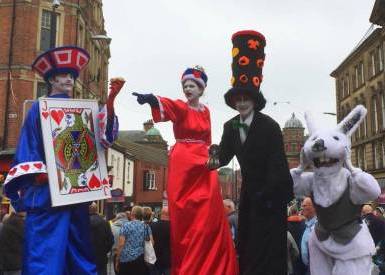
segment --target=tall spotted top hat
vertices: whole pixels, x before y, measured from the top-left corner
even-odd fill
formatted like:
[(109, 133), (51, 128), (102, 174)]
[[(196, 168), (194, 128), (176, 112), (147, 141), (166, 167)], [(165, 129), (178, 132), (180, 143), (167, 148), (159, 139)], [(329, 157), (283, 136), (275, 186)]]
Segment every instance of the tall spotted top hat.
[(265, 57), (264, 48), (266, 44), (265, 37), (260, 33), (252, 30), (238, 31), (232, 37), (232, 44), (233, 42), (232, 55), (233, 59), (232, 64), (232, 74), (231, 82), (232, 88), (224, 94), (226, 104), (232, 108), (235, 109), (234, 103), (232, 99), (234, 95), (246, 94), (251, 96), (255, 102), (255, 107), (258, 111), (264, 108), (266, 102), (260, 91), (260, 86), (263, 79), (262, 71)]
[(43, 53), (36, 58), (31, 67), (39, 74), (43, 77), (46, 82), (49, 78), (56, 74), (65, 73), (71, 73), (75, 80), (79, 75), (80, 71), (88, 64), (90, 57), (87, 51), (81, 48), (73, 46), (65, 46), (61, 47), (53, 48)]

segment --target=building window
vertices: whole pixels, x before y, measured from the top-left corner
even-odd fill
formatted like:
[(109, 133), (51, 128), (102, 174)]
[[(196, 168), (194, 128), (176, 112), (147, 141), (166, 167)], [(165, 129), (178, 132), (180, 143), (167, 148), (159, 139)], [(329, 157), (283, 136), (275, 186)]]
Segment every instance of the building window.
[(346, 74), (344, 81), (346, 83), (344, 84), (346, 89), (346, 95), (350, 95), (350, 91), (349, 78), (349, 74)]
[(383, 163), (382, 156), (382, 142), (377, 141), (377, 142), (374, 143), (373, 154), (374, 159), (375, 169), (379, 169), (382, 168)]
[(376, 66), (375, 53), (373, 50), (370, 54), (370, 58), (369, 65), (370, 63), (369, 70), (369, 75), (371, 76), (375, 76), (376, 74)]
[(381, 154), (382, 158), (381, 156), (382, 162), (382, 167), (385, 167), (385, 144), (383, 140), (381, 143)]
[(381, 108), (382, 124), (382, 129), (385, 129), (385, 93), (384, 93), (382, 94), (381, 95)]
[(143, 172), (143, 188), (145, 191), (150, 190), (156, 190), (155, 179), (155, 173), (154, 171), (146, 170), (144, 171)]
[(379, 71), (382, 71), (384, 68), (384, 61), (383, 46), (381, 45), (380, 44), (377, 48), (378, 55), (379, 65)]
[(364, 75), (364, 68), (362, 60), (359, 64), (359, 85), (365, 84), (364, 83), (365, 80)]
[(357, 64), (354, 68), (353, 83), (353, 85), (354, 89), (358, 88), (359, 84), (358, 79), (359, 81), (359, 73), (358, 66)]
[(44, 82), (38, 82), (37, 85), (37, 91), (36, 96), (37, 98), (48, 95), (48, 87), (46, 83)]
[(374, 134), (378, 132), (378, 115), (377, 106), (377, 102), (375, 97), (374, 96), (372, 100), (373, 114), (373, 132)]
[[(52, 11), (44, 10), (42, 12), (41, 22), (40, 39), (40, 49), (41, 51), (45, 51), (55, 46), (56, 44), (56, 38), (58, 26), (58, 22), (59, 16), (55, 12), (55, 15)], [(51, 28), (52, 16), (55, 16), (56, 20), (56, 27), (54, 32), (53, 34)]]
[(297, 150), (297, 144), (295, 143), (291, 143), (291, 152), (296, 152)]

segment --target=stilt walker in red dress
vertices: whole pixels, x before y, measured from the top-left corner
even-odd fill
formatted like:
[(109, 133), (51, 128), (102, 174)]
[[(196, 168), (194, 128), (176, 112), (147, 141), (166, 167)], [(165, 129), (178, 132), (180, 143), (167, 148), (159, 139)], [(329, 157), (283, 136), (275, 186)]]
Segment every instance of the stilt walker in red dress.
[(187, 102), (180, 100), (173, 100), (151, 94), (142, 94), (134, 93), (139, 104), (150, 103), (153, 118), (155, 122), (172, 121), (176, 144), (170, 149), (167, 193), (169, 202), (171, 233), (172, 275), (233, 275), (238, 274), (236, 256), (227, 220), (225, 216), (224, 209), (218, 183), (216, 171), (210, 171), (206, 166), (208, 155), (208, 148), (211, 143), (211, 130), (210, 113), (207, 107), (199, 102), (207, 83), (207, 76), (201, 67), (188, 68), (183, 74), (181, 81)]

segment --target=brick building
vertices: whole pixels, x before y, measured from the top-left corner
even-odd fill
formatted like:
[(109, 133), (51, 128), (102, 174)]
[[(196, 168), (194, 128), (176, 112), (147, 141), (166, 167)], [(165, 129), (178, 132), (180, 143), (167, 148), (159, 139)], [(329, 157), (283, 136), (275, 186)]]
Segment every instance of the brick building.
[[(341, 121), (356, 105), (361, 104), (367, 108), (368, 112), (366, 117), (363, 122), (352, 137), (352, 159), (353, 165), (357, 166), (373, 175), (378, 181), (384, 193), (385, 191), (385, 74), (384, 70), (385, 40), (385, 31), (383, 27), (377, 27), (366, 37), (360, 43), (330, 75), (335, 78), (336, 88), (337, 121)], [(383, 0), (376, 0), (370, 20), (376, 24), (384, 24), (385, 20), (385, 10), (379, 8), (385, 4)], [(380, 199), (385, 203), (385, 194), (382, 194)]]
[(108, 60), (110, 56), (109, 45), (110, 39), (106, 36), (101, 0), (64, 0), (57, 8), (53, 8), (52, 1), (42, 0), (0, 0), (0, 40), (2, 44), (0, 48), (0, 174), (5, 175), (9, 169), (9, 165), (13, 157), (23, 119), (25, 101), (37, 98), (46, 94), (46, 86), (43, 80), (31, 70), (31, 64), (37, 55), (54, 46), (69, 45), (76, 45), (87, 49), (91, 56), (90, 63), (80, 76), (76, 82), (73, 97), (78, 98), (94, 98), (104, 102), (107, 95)]
[(286, 122), (284, 127), (282, 131), (283, 133), (283, 138), (285, 151), (288, 163), (290, 169), (293, 168), (298, 167), (300, 160), (300, 152), (304, 144), (305, 140), (304, 132), (304, 128), (301, 121), (297, 118), (296, 118), (294, 112), (290, 119)]

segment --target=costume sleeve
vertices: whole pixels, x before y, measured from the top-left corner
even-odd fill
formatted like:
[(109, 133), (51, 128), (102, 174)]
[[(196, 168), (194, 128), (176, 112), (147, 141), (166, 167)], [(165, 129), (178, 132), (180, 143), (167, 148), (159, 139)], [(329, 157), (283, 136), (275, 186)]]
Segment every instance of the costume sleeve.
[(293, 197), (293, 181), (290, 174), (284, 149), (282, 133), (278, 124), (274, 122), (270, 125), (269, 146), (268, 156), (267, 163), (267, 171), (266, 179), (268, 183), (266, 187), (262, 192), (262, 196), (265, 196), (265, 199), (272, 200), (276, 202), (285, 204), (290, 201)]
[(39, 105), (36, 101), (32, 106), (29, 112), (21, 130), (17, 147), (14, 158), (13, 165), (9, 171), (4, 186), (4, 192), (9, 199), (14, 203), (19, 200), (19, 193), (23, 188), (33, 184), (35, 181), (35, 174), (42, 173), (47, 173), (45, 162), (44, 147), (41, 130), (41, 126), (39, 112)]
[(350, 191), (351, 201), (355, 204), (363, 204), (369, 201), (373, 201), (377, 199), (381, 193), (381, 190), (377, 181), (373, 176), (365, 172), (361, 171), (359, 172), (354, 172), (350, 177)]
[(220, 166), (224, 166), (228, 164), (234, 156), (235, 155), (234, 146), (234, 142), (233, 138), (231, 134), (232, 129), (231, 122), (228, 122), (224, 124), (224, 128), (221, 140), (219, 147), (220, 147), (219, 152), (219, 158)]
[(174, 123), (179, 121), (183, 119), (184, 118), (187, 111), (187, 104), (184, 102), (180, 100), (174, 100), (163, 97), (157, 96), (158, 104), (158, 106), (154, 107), (151, 108), (153, 118), (154, 122), (160, 122), (171, 121)]
[(101, 143), (105, 149), (109, 148), (116, 139), (118, 135), (119, 127), (118, 117), (116, 115), (110, 116), (107, 113), (107, 109), (106, 104), (100, 111), (97, 117), (98, 117), (98, 121), (100, 138)]

